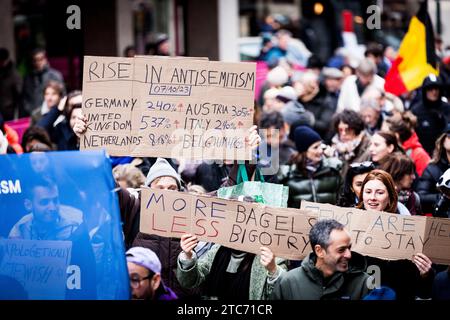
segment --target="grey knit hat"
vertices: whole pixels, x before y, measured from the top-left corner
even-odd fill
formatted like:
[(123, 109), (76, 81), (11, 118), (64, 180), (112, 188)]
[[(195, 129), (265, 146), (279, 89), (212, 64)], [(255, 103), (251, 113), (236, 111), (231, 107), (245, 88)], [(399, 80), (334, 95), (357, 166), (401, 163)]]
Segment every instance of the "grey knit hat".
[(171, 177), (172, 177), (176, 180), (178, 187), (179, 191), (181, 188), (181, 179), (177, 172), (175, 170), (169, 163), (166, 159), (162, 158), (157, 158), (156, 162), (153, 165), (150, 169), (147, 176), (145, 183), (146, 186), (150, 186), (150, 184), (157, 178), (166, 176)]

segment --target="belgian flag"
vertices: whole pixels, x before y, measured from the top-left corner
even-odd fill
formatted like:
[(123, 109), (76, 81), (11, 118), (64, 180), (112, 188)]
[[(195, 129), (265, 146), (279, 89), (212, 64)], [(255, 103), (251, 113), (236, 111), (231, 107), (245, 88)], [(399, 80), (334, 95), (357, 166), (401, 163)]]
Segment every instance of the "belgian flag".
[(406, 92), (411, 91), (421, 86), (425, 77), (432, 73), (438, 76), (437, 59), (435, 51), (434, 35), (431, 20), (427, 11), (427, 1), (423, 1), (417, 14), (411, 19), (409, 28), (401, 43), (398, 55), (385, 77), (385, 90), (398, 96)]

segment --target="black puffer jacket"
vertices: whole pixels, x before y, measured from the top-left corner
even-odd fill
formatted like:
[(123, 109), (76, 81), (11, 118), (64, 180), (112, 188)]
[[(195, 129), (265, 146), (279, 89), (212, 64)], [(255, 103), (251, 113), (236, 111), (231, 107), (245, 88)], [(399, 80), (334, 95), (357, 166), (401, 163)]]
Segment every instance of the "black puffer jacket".
[(430, 163), (426, 168), (422, 175), (419, 179), (416, 187), (416, 191), (419, 195), (422, 208), (423, 213), (432, 213), (435, 205), (438, 201), (440, 194), (439, 190), (437, 190), (436, 185), (437, 182), (441, 176), (450, 166), (446, 156), (442, 156), (440, 161), (437, 163)]
[(391, 260), (391, 261), (369, 256), (365, 256), (367, 265), (367, 267), (374, 266), (379, 266), (379, 275), (381, 278), (381, 286), (387, 286), (396, 292), (396, 300), (407, 300), (411, 301), (418, 297), (426, 299), (431, 296), (432, 283), (434, 278), (434, 272), (433, 268), (428, 275), (424, 278), (421, 277), (418, 269), (412, 261), (408, 260)]
[(342, 166), (342, 162), (336, 158), (324, 158), (316, 172), (305, 175), (297, 169), (297, 165), (285, 166), (281, 166), (278, 177), (280, 182), (289, 187), (289, 194), (288, 207), (295, 208), (299, 208), (301, 200), (312, 201), (312, 202), (336, 204), (338, 191), (341, 185), (342, 181), (340, 174), (340, 170)]

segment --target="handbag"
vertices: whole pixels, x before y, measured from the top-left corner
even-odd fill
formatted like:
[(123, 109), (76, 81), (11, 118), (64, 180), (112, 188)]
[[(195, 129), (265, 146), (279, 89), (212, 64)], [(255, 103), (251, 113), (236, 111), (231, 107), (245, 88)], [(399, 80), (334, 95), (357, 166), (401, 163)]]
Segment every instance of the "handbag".
[(282, 207), (286, 209), (289, 195), (289, 188), (283, 185), (265, 182), (259, 168), (256, 168), (254, 180), (259, 180), (257, 181), (249, 181), (246, 169), (244, 164), (240, 164), (238, 168), (237, 176), (236, 180), (237, 184), (235, 186), (219, 188), (217, 193), (219, 198), (228, 199), (239, 199), (239, 197), (246, 196), (252, 197), (256, 202), (275, 207)]

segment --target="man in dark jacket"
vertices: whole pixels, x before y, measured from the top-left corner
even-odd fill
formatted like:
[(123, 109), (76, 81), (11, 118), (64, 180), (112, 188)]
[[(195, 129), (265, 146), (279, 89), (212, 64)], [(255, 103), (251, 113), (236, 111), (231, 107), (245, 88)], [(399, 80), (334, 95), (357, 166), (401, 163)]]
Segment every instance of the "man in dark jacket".
[(432, 155), (435, 146), (435, 142), (439, 136), (443, 133), (450, 119), (450, 105), (442, 100), (442, 80), (437, 76), (431, 74), (425, 78), (422, 85), (422, 101), (420, 101), (411, 107), (411, 111), (417, 116), (418, 120), (416, 131), (420, 141), (428, 154)]
[(301, 86), (304, 89), (299, 98), (299, 100), (306, 110), (310, 112), (314, 115), (315, 122), (314, 123), (313, 129), (319, 133), (323, 140), (330, 142), (333, 134), (333, 130), (330, 124), (332, 122), (332, 118), (336, 110), (337, 104), (337, 99), (335, 106), (327, 99), (325, 99), (327, 94), (325, 87), (319, 83), (319, 77), (313, 72), (306, 72), (300, 80)]
[(360, 255), (350, 251), (351, 245), (351, 240), (350, 236), (342, 224), (334, 220), (323, 220), (316, 223), (311, 229), (309, 237), (313, 251), (308, 257), (304, 259), (300, 267), (290, 271), (281, 275), (276, 284), (272, 295), (272, 299), (277, 300), (329, 300), (333, 299), (359, 300), (368, 294), (370, 290), (367, 285), (369, 277), (364, 271), (366, 267), (364, 258)]
[[(32, 72), (25, 77), (23, 87), (23, 101), (25, 113), (30, 114), (36, 109), (40, 107), (43, 102), (44, 96), (44, 88), (48, 81), (53, 80), (64, 84), (63, 76), (60, 72), (54, 69), (49, 66), (45, 49), (35, 49), (32, 54), (32, 58), (33, 68)], [(65, 88), (64, 90), (63, 96), (65, 93)]]
[(13, 63), (10, 59), (8, 50), (4, 48), (0, 48), (0, 114), (2, 114), (5, 121), (11, 120), (18, 116), (18, 112), (20, 104), (20, 99), (22, 87), (22, 80), (19, 74), (16, 70)]

